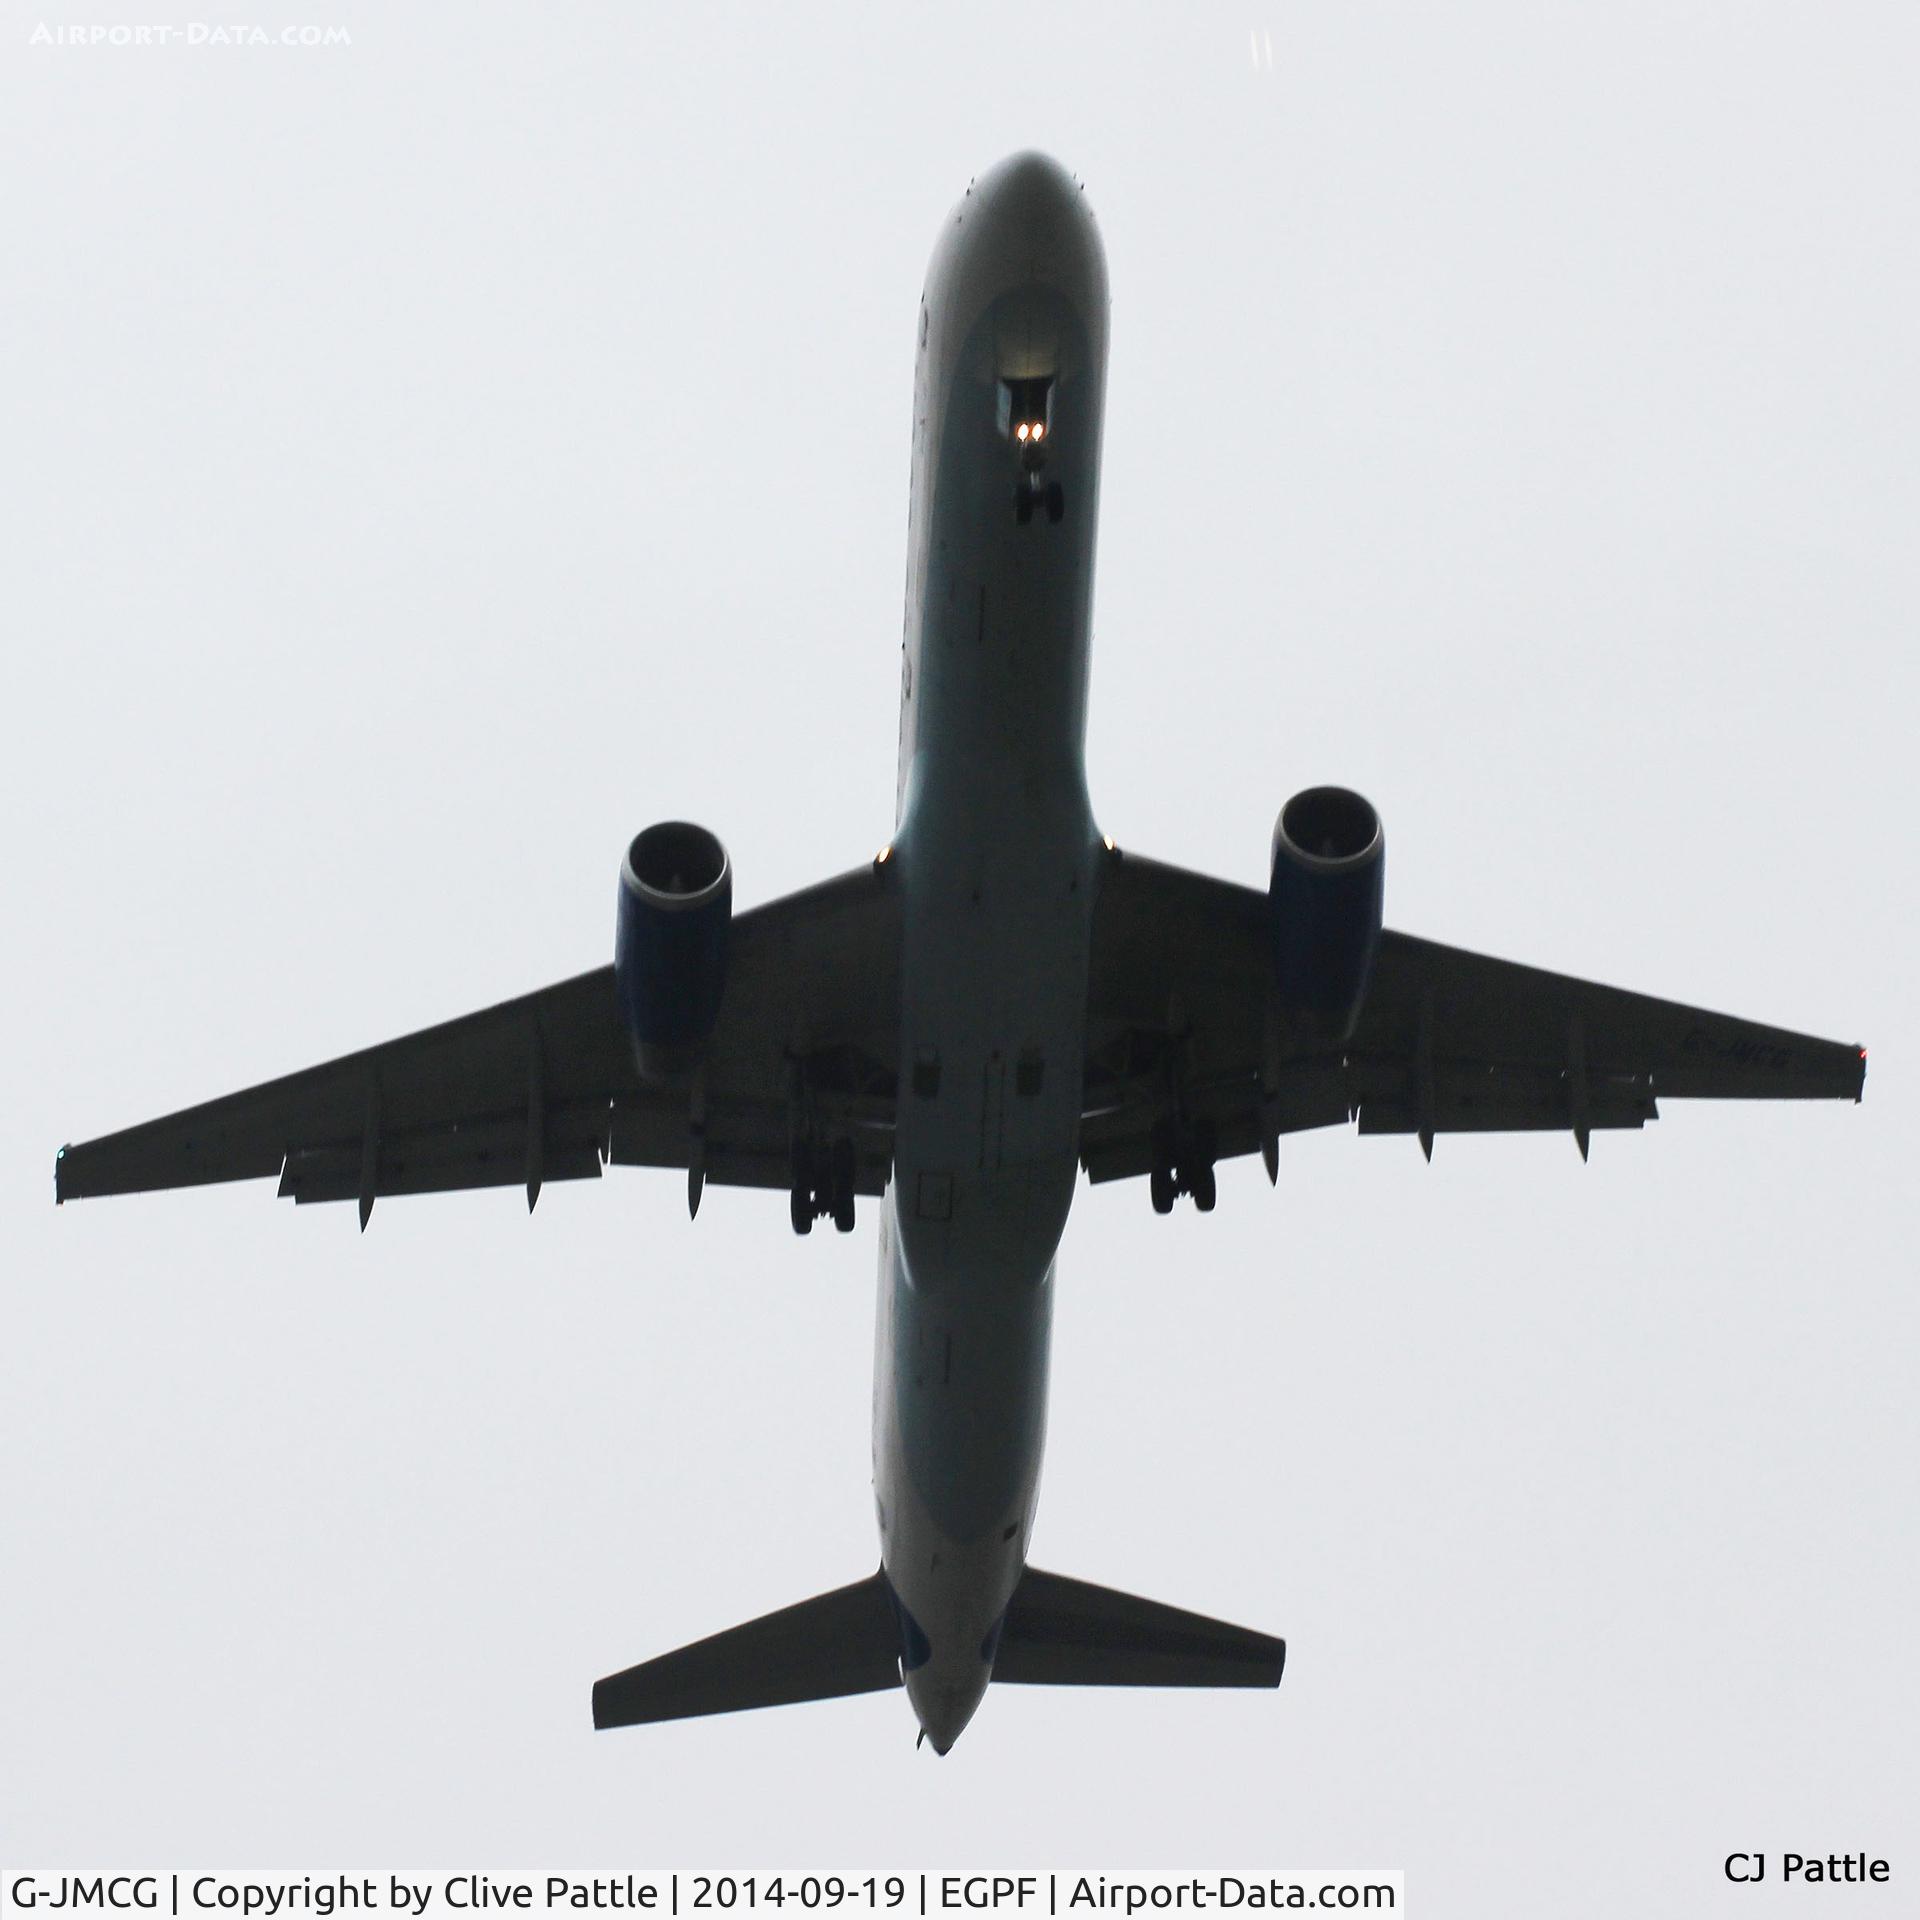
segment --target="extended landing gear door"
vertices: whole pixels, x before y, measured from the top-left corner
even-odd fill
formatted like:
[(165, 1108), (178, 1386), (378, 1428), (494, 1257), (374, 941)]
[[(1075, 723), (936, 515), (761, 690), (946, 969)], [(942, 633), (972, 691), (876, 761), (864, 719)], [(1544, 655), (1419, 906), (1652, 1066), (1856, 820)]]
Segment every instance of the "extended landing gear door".
[(1051, 395), (1054, 382), (1051, 374), (1027, 378), (1003, 379), (999, 382), (998, 423), (1001, 432), (1022, 448), (1037, 450), (1044, 444), (1051, 431)]

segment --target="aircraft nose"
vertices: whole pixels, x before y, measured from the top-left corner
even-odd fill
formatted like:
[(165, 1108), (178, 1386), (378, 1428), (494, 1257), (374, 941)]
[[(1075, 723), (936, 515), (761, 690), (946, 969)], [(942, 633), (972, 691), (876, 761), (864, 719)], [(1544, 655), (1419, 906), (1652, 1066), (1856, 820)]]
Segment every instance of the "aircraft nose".
[(1036, 151), (1024, 151), (1003, 159), (978, 180), (974, 191), (987, 215), (1011, 225), (1044, 227), (1069, 215), (1078, 218), (1083, 196), (1074, 178), (1052, 157)]
[(1047, 287), (1062, 295), (1089, 325), (1103, 329), (1106, 306), (1106, 276), (1103, 251), (1092, 214), (1079, 184), (1056, 159), (1028, 150), (1009, 156), (976, 178), (958, 208), (950, 289), (956, 300), (951, 314), (959, 332), (993, 300), (1021, 287)]

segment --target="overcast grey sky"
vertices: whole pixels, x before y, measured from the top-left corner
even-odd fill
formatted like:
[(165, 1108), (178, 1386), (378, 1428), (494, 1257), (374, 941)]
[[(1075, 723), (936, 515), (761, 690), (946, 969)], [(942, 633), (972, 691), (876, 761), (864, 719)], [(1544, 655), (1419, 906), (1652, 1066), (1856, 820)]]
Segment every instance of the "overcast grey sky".
[[(292, 6), (259, 20), (346, 24), (340, 49), (33, 46), (32, 27), (136, 17), (26, 1), (0, 45), (6, 485), (4, 1351), (0, 1353), (0, 1853), (10, 1864), (1401, 1866), (1420, 1915), (1763, 1914), (1796, 1902), (1720, 1879), (1731, 1849), (1869, 1849), (1894, 1859), (1893, 1913), (1919, 1880), (1913, 1052), (1919, 24), (1901, 4), (837, 8)], [(995, 1691), (949, 1761), (934, 1763), (897, 1696), (594, 1737), (595, 1676), (866, 1571), (874, 1228), (794, 1242), (779, 1197), (715, 1192), (691, 1226), (677, 1178), (632, 1173), (549, 1191), (531, 1222), (513, 1190), (296, 1214), (264, 1185), (52, 1208), (54, 1147), (468, 1009), (608, 958), (619, 853), (639, 824), (688, 814), (728, 841), (744, 906), (850, 865), (891, 827), (914, 305), (938, 222), (971, 174), (1029, 144), (1077, 170), (1104, 227), (1114, 298), (1090, 763), (1097, 812), (1124, 845), (1254, 882), (1284, 796), (1327, 778), (1367, 791), (1387, 820), (1392, 925), (1873, 1046), (1864, 1107), (1673, 1107), (1644, 1135), (1550, 1138), (1288, 1141), (1277, 1195), (1252, 1161), (1223, 1169), (1218, 1213), (1154, 1219), (1143, 1186), (1082, 1192), (1063, 1250), (1039, 1563), (1287, 1634), (1277, 1697)]]

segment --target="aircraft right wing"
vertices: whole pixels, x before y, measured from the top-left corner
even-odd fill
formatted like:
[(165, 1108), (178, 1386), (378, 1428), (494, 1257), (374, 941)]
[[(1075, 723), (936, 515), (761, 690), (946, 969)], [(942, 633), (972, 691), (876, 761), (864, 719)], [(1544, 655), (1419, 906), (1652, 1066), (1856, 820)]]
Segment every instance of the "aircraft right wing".
[(703, 1070), (684, 1085), (651, 1086), (639, 1078), (609, 966), (420, 1032), (60, 1151), (56, 1164), (57, 1200), (278, 1175), (280, 1195), (299, 1202), (358, 1200), (363, 1226), (377, 1196), (524, 1183), (531, 1206), (544, 1181), (598, 1176), (604, 1163), (686, 1169), (692, 1205), (706, 1182), (779, 1188), (790, 1185), (796, 1139), (852, 1139), (857, 1193), (881, 1194), (890, 1171), (898, 994), (897, 896), (889, 871), (876, 863), (733, 918), (726, 984)]
[(1272, 1167), (1280, 1133), (1357, 1120), (1360, 1133), (1417, 1133), (1427, 1150), (1441, 1132), (1552, 1129), (1573, 1132), (1584, 1154), (1592, 1130), (1643, 1126), (1662, 1097), (1860, 1099), (1865, 1050), (1508, 962), (1386, 930), (1353, 1036), (1337, 1048), (1312, 1041), (1290, 1023), (1275, 991), (1265, 893), (1117, 852), (1105, 866), (1094, 926), (1082, 1164), (1093, 1181), (1147, 1174), (1169, 1126), (1204, 1126), (1215, 1158), (1262, 1151)]

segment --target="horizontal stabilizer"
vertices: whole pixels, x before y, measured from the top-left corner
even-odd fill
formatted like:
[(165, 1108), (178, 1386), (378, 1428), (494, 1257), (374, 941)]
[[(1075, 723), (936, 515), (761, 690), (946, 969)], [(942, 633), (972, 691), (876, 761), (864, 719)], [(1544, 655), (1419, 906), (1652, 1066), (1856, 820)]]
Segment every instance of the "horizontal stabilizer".
[(1284, 1666), (1285, 1644), (1281, 1639), (1103, 1587), (1028, 1568), (1006, 1613), (992, 1679), (1029, 1684), (1189, 1687), (1278, 1687)]
[(772, 1706), (882, 1690), (900, 1685), (898, 1623), (885, 1579), (877, 1572), (863, 1580), (766, 1615), (598, 1681), (593, 1690), (593, 1723), (600, 1729)]

